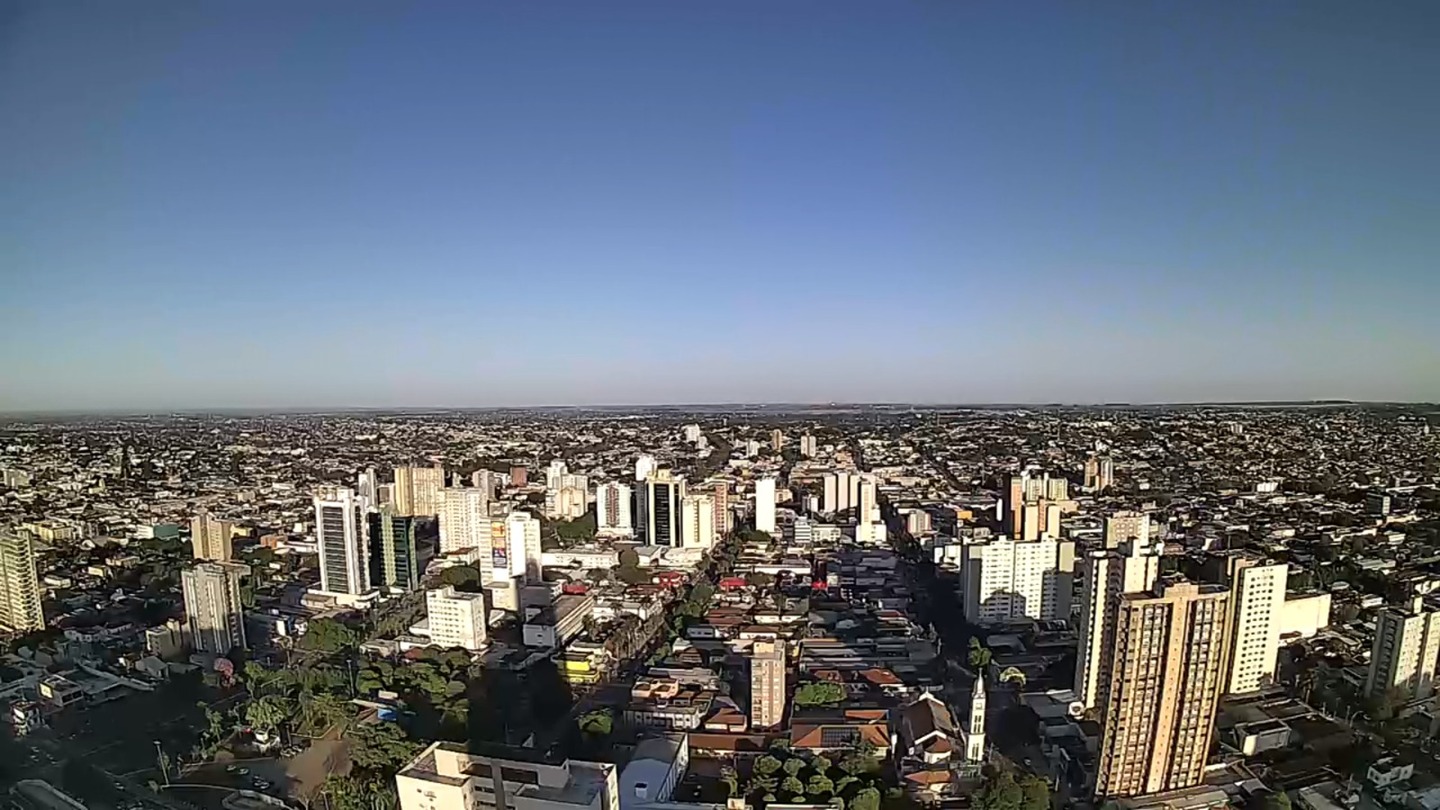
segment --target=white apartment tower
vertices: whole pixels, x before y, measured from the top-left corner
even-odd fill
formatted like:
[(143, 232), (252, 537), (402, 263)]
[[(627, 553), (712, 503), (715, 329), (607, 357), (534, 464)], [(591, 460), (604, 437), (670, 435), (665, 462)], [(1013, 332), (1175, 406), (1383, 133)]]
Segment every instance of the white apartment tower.
[(638, 455), (635, 465), (635, 481), (642, 483), (646, 481), (652, 473), (656, 472), (657, 466), (656, 460), (652, 455), (646, 454)]
[(766, 477), (755, 480), (755, 529), (774, 535), (776, 531), (776, 480), (772, 477)]
[(246, 644), (243, 609), (240, 592), (240, 578), (250, 571), (246, 565), (230, 562), (202, 562), (182, 572), (182, 588), (186, 618), (187, 637), (194, 651), (224, 656), (235, 648), (244, 648)]
[(441, 555), (462, 555), (473, 561), (491, 553), (491, 522), (488, 512), (488, 496), (484, 490), (473, 488), (448, 488), (442, 491), (441, 508), (439, 518), (439, 535), (438, 550)]
[(1391, 607), (1382, 611), (1378, 619), (1365, 690), (1366, 697), (1378, 699), (1394, 696), (1405, 703), (1434, 695), (1437, 660), (1440, 655), (1440, 612), (1425, 605), (1419, 596), (1404, 608)]
[(542, 582), (542, 546), (539, 520), (525, 512), (513, 512), (506, 518), (506, 533), (511, 576), (523, 576), (528, 584)]
[(961, 568), (967, 620), (974, 624), (991, 625), (1027, 620), (1070, 620), (1074, 567), (1074, 542), (1048, 537), (1022, 543), (1002, 536), (984, 542), (971, 543), (965, 547)]
[(1230, 570), (1229, 582), (1232, 591), (1231, 666), (1226, 692), (1231, 694), (1255, 691), (1273, 682), (1276, 671), (1288, 576), (1288, 565), (1284, 563), (1263, 563), (1254, 558), (1234, 557), (1227, 560)]
[(314, 495), (314, 501), (321, 582), (321, 591), (328, 594), (357, 596), (369, 592), (368, 528), (365, 516), (368, 505), (347, 487), (323, 487)]
[(708, 494), (688, 494), (682, 500), (681, 540), (683, 548), (696, 548), (709, 549), (714, 546), (716, 540), (715, 529), (715, 504), (713, 496)]
[[(1080, 646), (1076, 669), (1074, 690), (1078, 701), (1087, 711), (1098, 708), (1103, 700), (1103, 692), (1109, 686), (1114, 653), (1117, 613), (1120, 597), (1128, 593), (1149, 592), (1155, 585), (1159, 575), (1162, 547), (1149, 543), (1144, 533), (1142, 537), (1126, 540), (1120, 548), (1092, 552), (1079, 562), (1079, 575), (1082, 579), (1080, 614)], [(1111, 530), (1111, 518), (1106, 521), (1107, 537)]]
[(33, 536), (27, 529), (0, 529), (0, 631), (20, 633), (43, 629), (45, 625), (39, 583)]
[(853, 475), (845, 470), (824, 475), (823, 486), (822, 512), (829, 514), (844, 512), (851, 508), (854, 492)]
[(632, 504), (633, 492), (632, 488), (622, 483), (610, 482), (598, 486), (596, 490), (596, 511), (597, 533), (605, 536), (616, 537), (631, 537), (634, 533), (634, 526), (632, 520)]
[(452, 586), (426, 592), (427, 615), (432, 644), (437, 647), (450, 648), (460, 647), (472, 651), (482, 650), (486, 645), (487, 639), (486, 617), (483, 594), (457, 592)]

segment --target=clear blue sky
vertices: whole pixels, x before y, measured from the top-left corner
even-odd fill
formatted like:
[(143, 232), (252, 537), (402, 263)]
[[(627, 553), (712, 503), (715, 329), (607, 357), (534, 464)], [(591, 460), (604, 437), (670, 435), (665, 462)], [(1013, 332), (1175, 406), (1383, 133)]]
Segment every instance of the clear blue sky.
[(555, 404), (752, 401), (1174, 401), (1295, 398), (1440, 399), (1440, 2), (1268, 2), (1183, 3), (722, 1), (445, 3), (19, 2), (0, 3), (0, 409)]

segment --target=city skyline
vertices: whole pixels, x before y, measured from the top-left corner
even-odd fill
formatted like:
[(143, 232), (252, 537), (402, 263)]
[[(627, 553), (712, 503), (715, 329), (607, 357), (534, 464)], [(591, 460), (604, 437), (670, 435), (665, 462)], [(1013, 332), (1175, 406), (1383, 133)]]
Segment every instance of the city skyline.
[(429, 6), (412, 12), (385, 5), (79, 7), (22, 1), (0, 32), (0, 267), (0, 412), (648, 405), (723, 402), (1107, 403), (1440, 399), (1440, 351), (1426, 330), (1440, 297), (1440, 235), (1427, 225), (1440, 170), (1429, 156), (1440, 122), (1426, 79), (1440, 70), (1440, 56), (1424, 36), (1440, 19), (1434, 4), (1285, 3), (1173, 9), (1055, 4), (661, 3)]

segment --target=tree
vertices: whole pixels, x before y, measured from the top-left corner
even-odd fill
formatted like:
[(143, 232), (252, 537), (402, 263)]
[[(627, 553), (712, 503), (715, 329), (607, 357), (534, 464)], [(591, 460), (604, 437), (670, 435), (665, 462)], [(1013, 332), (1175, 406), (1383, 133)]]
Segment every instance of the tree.
[(1050, 810), (1051, 804), (1049, 785), (1044, 779), (1034, 774), (1026, 774), (1020, 781), (1020, 786), (1022, 793), (1021, 810)]
[(798, 775), (804, 768), (806, 764), (804, 760), (798, 757), (791, 757), (786, 760), (783, 765), (783, 769), (789, 776), (794, 777)]
[(987, 774), (984, 782), (975, 797), (974, 807), (978, 810), (1021, 810), (1025, 797), (1024, 792), (1009, 770), (994, 770)]
[(290, 702), (284, 698), (277, 695), (265, 695), (250, 702), (246, 707), (246, 721), (253, 728), (267, 732), (272, 732), (279, 728), (292, 713)]
[(576, 721), (581, 731), (586, 734), (603, 737), (609, 735), (613, 729), (613, 717), (608, 709), (598, 709), (582, 716)]
[(649, 584), (652, 578), (649, 571), (636, 567), (622, 566), (616, 569), (615, 574), (616, 578), (627, 585), (632, 585)]
[(762, 588), (773, 586), (775, 579), (773, 575), (763, 572), (751, 572), (745, 575), (746, 584), (753, 587)]
[(880, 810), (881, 795), (879, 790), (873, 787), (868, 787), (859, 791), (850, 802), (848, 810)]
[(325, 653), (334, 653), (358, 646), (359, 637), (357, 632), (345, 624), (330, 618), (321, 618), (308, 623), (306, 632), (300, 641), (304, 648)]
[(793, 776), (789, 776), (784, 779), (780, 786), (780, 790), (784, 793), (793, 796), (798, 796), (803, 797), (805, 788), (804, 784), (797, 778)]
[(623, 568), (628, 567), (638, 567), (639, 563), (639, 554), (632, 548), (626, 548), (618, 554), (618, 565)]
[(1247, 806), (1253, 810), (1290, 810), (1293, 806), (1288, 794), (1282, 791), (1276, 791), (1257, 795)]
[(809, 780), (806, 787), (806, 794), (813, 800), (817, 800), (832, 795), (835, 791), (835, 786), (833, 782), (822, 773), (815, 773)]
[(479, 592), (482, 584), (481, 572), (472, 565), (464, 565), (448, 568), (441, 572), (439, 579), (440, 585), (454, 587), (457, 591), (472, 592)]
[(977, 637), (971, 637), (969, 645), (968, 661), (971, 669), (975, 670), (979, 670), (989, 666), (993, 658), (991, 651), (983, 645)]
[(419, 751), (420, 744), (410, 739), (396, 724), (389, 722), (361, 724), (350, 736), (352, 761), (358, 767), (383, 774), (391, 777)]
[(797, 707), (832, 706), (841, 703), (845, 697), (845, 689), (839, 684), (824, 682), (815, 682), (801, 685), (795, 692), (794, 702)]
[(755, 773), (764, 776), (769, 776), (774, 774), (782, 768), (782, 764), (780, 760), (770, 754), (766, 754), (757, 759), (754, 766)]

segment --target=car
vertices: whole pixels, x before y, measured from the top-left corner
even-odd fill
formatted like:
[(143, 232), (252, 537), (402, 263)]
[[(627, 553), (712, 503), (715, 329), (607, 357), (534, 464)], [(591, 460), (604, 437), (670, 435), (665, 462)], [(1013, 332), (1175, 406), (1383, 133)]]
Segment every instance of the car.
[(234, 772), (241, 776), (246, 776), (250, 773), (248, 768), (240, 767)]
[(228, 773), (234, 773), (237, 771), (238, 767), (234, 764), (226, 765), (225, 771)]

